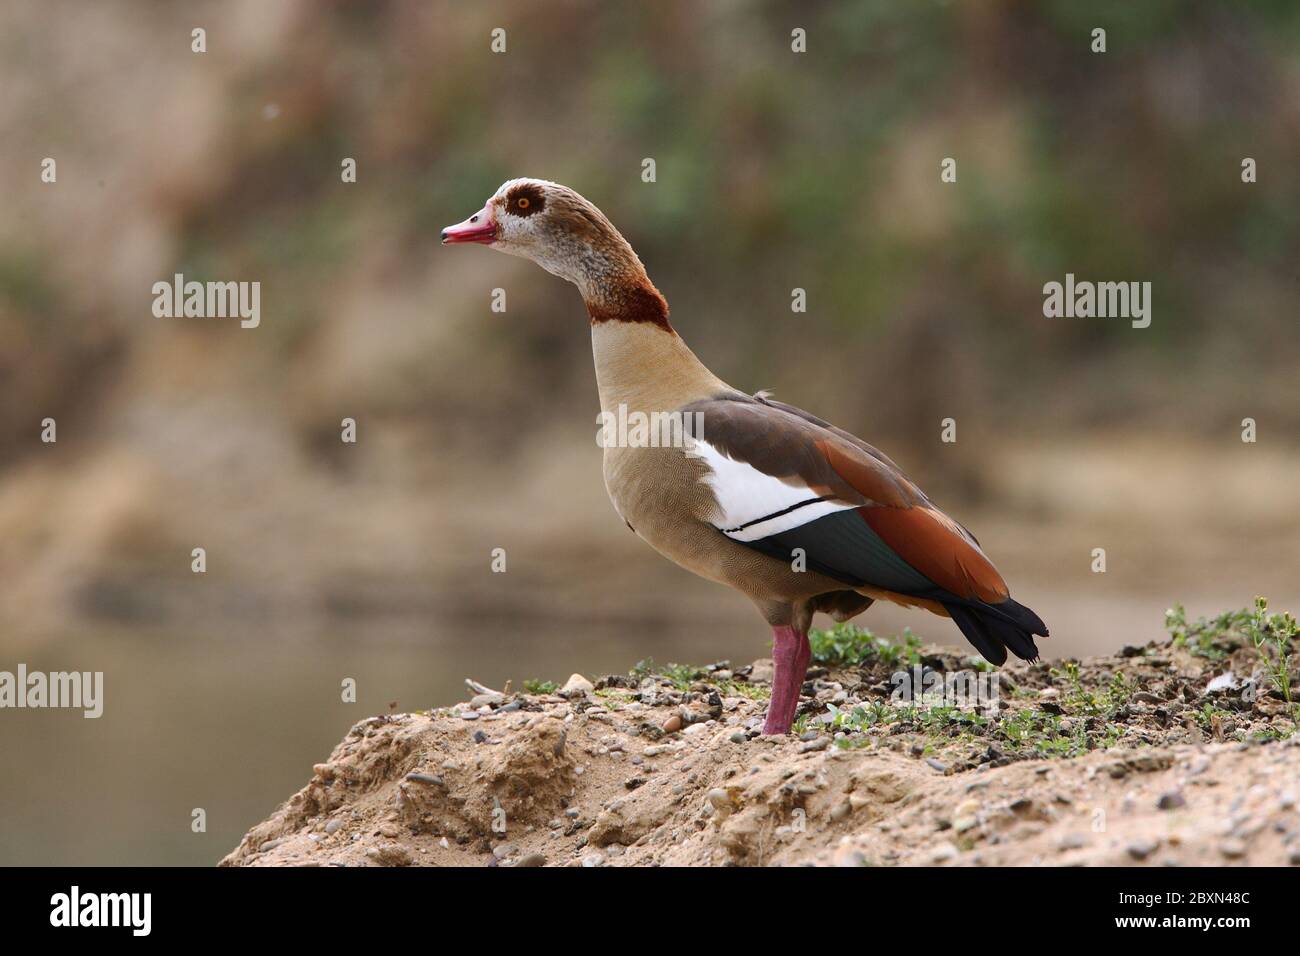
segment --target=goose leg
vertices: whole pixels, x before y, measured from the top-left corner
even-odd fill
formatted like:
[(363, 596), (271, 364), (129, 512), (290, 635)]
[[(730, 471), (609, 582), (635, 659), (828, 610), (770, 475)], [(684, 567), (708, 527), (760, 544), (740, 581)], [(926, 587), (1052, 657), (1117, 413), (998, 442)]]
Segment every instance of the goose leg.
[(805, 632), (788, 625), (773, 627), (774, 641), (774, 664), (773, 691), (763, 729), (765, 735), (785, 734), (789, 732), (799, 703), (800, 693), (811, 654), (809, 643)]

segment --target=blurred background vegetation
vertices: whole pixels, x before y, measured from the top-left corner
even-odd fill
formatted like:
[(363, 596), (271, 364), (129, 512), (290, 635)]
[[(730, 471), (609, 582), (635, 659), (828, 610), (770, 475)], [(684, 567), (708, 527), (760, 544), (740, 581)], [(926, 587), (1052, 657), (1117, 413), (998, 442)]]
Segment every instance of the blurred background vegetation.
[[(624, 669), (641, 656), (694, 661), (762, 656), (766, 632), (744, 599), (677, 571), (627, 533), (603, 497), (585, 316), (575, 290), (522, 260), (438, 245), (438, 229), (469, 214), (505, 179), (528, 174), (573, 185), (626, 233), (672, 305), (674, 325), (721, 378), (809, 408), (882, 447), (982, 539), (1019, 596), (1051, 624), (1048, 655), (1100, 652), (1152, 637), (1169, 602), (1204, 614), (1264, 594), (1295, 608), (1300, 521), (1297, 290), (1300, 216), (1300, 5), (1202, 2), (520, 3), (107, 0), (97, 4), (19, 1), (0, 14), (0, 668), (105, 670), (107, 714), (0, 713), (0, 746), (19, 769), (0, 780), (0, 862), (210, 862), (293, 789), (351, 722), (376, 711), (451, 703), (467, 675), (490, 683)], [(1070, 272), (1082, 279), (1152, 282), (1153, 323), (1042, 317), (1042, 286)], [(189, 280), (260, 280), (262, 323), (153, 317), (151, 285), (179, 271)], [(874, 608), (865, 622), (959, 644), (948, 621)], [(507, 548), (509, 573), (488, 573), (493, 547)], [(208, 809), (209, 833), (190, 833), (191, 808)], [(358, 444), (339, 442), (341, 418), (358, 420)], [(359, 679), (359, 703), (338, 700), (345, 676)], [(957, 418), (958, 443), (940, 443), (940, 419)], [(1259, 421), (1259, 443), (1240, 442), (1242, 418)], [(208, 573), (190, 573), (190, 550), (207, 549)], [(58, 420), (58, 444), (40, 442), (42, 418)], [(942, 158), (957, 159), (958, 183), (939, 182)], [(1241, 183), (1242, 158), (1258, 161), (1258, 183)], [(1107, 29), (1107, 53), (1090, 52), (1092, 28)], [(58, 183), (40, 182), (43, 158), (57, 159)], [(489, 311), (494, 287), (507, 289), (508, 312)], [(790, 312), (794, 287), (807, 290), (808, 313)], [(208, 53), (190, 52), (193, 28), (206, 29)], [(494, 27), (507, 30), (507, 53), (489, 50)], [(807, 53), (790, 51), (793, 28), (807, 30)], [(343, 158), (357, 160), (357, 183), (340, 181)], [(1107, 548), (1107, 574), (1091, 572), (1096, 547)], [(645, 157), (656, 159), (657, 182), (640, 180)]]

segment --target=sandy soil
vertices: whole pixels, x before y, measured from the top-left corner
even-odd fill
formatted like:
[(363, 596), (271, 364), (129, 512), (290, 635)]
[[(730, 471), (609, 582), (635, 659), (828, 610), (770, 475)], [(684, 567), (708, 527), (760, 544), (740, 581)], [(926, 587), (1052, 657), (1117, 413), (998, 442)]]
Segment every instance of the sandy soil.
[(847, 654), (829, 640), (817, 655), (830, 666), (813, 666), (794, 735), (759, 737), (771, 661), (733, 670), (724, 662), (701, 670), (652, 667), (591, 682), (576, 675), (557, 693), (512, 693), (477, 687), (472, 699), (438, 712), (375, 716), (357, 724), (299, 792), (249, 832), (220, 865), (999, 865), (1300, 865), (1300, 741), (1291, 707), (1269, 690), (1264, 660), (1233, 626), (1189, 630), (1186, 642), (1164, 640), (1081, 662), (1008, 666), (1000, 672), (997, 699), (975, 711), (891, 701), (891, 674), (912, 666), (949, 674), (970, 668), (972, 659), (912, 642)]

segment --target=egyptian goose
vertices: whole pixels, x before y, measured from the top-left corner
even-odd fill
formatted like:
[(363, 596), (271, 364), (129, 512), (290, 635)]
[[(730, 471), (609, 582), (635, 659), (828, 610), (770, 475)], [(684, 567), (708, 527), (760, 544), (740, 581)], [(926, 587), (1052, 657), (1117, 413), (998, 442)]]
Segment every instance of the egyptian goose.
[(810, 656), (807, 631), (817, 610), (845, 621), (881, 598), (950, 617), (978, 652), (992, 664), (1004, 664), (1009, 650), (1023, 660), (1038, 658), (1034, 635), (1047, 636), (1048, 629), (1034, 612), (1010, 598), (1007, 586), (972, 534), (943, 512), (884, 454), (858, 438), (796, 407), (734, 389), (707, 370), (670, 325), (668, 306), (628, 242), (596, 207), (568, 187), (539, 179), (514, 179), (503, 184), (479, 212), (441, 232), (442, 243), (477, 243), (528, 259), (579, 287), (588, 312), (602, 415), (677, 413), (683, 421), (703, 424), (680, 442), (606, 441), (603, 456), (605, 484), (614, 507), (632, 531), (677, 564), (707, 579), (732, 586), (752, 599), (773, 630), (775, 672), (764, 734), (790, 732)]

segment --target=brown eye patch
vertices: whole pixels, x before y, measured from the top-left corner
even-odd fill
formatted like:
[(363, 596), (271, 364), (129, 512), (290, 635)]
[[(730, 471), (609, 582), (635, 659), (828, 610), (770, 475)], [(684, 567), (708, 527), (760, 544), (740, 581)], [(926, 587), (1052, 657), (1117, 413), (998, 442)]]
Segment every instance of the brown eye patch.
[(541, 211), (545, 205), (545, 197), (540, 187), (532, 184), (522, 184), (511, 189), (506, 198), (506, 208), (508, 212), (520, 216), (528, 216)]

